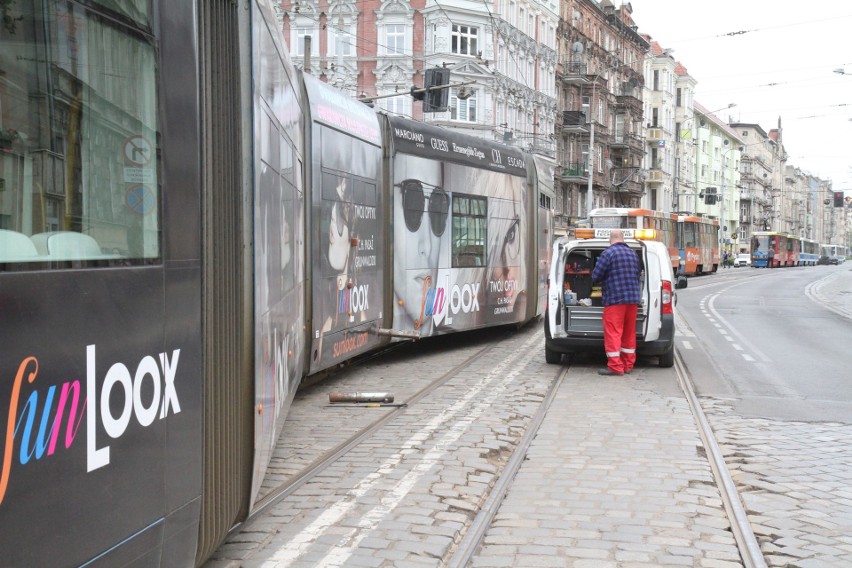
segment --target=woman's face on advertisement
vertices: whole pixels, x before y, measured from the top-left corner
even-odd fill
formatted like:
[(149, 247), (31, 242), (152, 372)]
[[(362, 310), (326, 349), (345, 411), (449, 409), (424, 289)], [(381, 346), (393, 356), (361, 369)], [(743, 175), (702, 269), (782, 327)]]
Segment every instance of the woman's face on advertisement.
[(500, 220), (495, 236), (497, 240), (492, 243), (491, 253), (494, 265), (492, 272), (492, 278), (505, 280), (516, 279), (520, 276), (521, 252), (521, 245), (523, 237), (521, 220), (522, 216), (518, 208), (518, 199), (522, 198), (515, 190), (512, 202), (503, 202), (505, 210), (496, 211)]
[(394, 204), (394, 273), (396, 293), (405, 304), (406, 310), (412, 318), (418, 318), (424, 285), (429, 278), (430, 286), (434, 287), (440, 256), (441, 237), (447, 230), (449, 198), (441, 184), (440, 163), (430, 162), (421, 167), (407, 169), (408, 177), (395, 185)]
[(350, 220), (351, 204), (345, 201), (345, 190), (346, 180), (341, 179), (337, 186), (338, 200), (333, 203), (330, 219), (329, 232), (328, 260), (332, 268), (342, 272), (346, 267), (350, 246)]

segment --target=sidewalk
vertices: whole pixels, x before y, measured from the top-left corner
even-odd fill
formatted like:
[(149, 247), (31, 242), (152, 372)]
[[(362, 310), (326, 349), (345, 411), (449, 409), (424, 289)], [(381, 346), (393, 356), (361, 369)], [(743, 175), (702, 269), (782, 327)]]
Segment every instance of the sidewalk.
[(836, 267), (829, 267), (830, 274), (823, 276), (814, 284), (814, 296), (827, 307), (836, 313), (852, 319), (852, 263), (845, 263)]
[(473, 563), (473, 567), (536, 566), (608, 567), (695, 566), (725, 568), (743, 565), (693, 418), (672, 370), (641, 366), (628, 378), (599, 377), (588, 370), (568, 373), (529, 452), (486, 537), (485, 544)]

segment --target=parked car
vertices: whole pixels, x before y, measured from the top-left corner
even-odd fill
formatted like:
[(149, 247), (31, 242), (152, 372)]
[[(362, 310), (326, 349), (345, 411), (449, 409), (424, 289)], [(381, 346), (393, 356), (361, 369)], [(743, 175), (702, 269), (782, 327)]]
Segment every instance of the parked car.
[(834, 255), (828, 258), (828, 264), (833, 265), (837, 265), (841, 264), (845, 262), (845, 257), (840, 255)]
[[(563, 355), (578, 352), (604, 352), (601, 290), (591, 282), (591, 272), (598, 257), (609, 246), (607, 230), (576, 229), (576, 240), (565, 237), (554, 240), (550, 266), (548, 300), (544, 321), (545, 333), (545, 361), (550, 364), (560, 364)], [(626, 243), (640, 255), (643, 267), (640, 305), (637, 317), (637, 355), (659, 356), (659, 367), (671, 367), (674, 362), (674, 340), (675, 332), (674, 317), (676, 301), (675, 290), (688, 286), (686, 277), (674, 277), (668, 246), (658, 241), (633, 239), (631, 234), (626, 234)], [(591, 238), (584, 238), (580, 235), (587, 232)]]
[(751, 260), (749, 254), (738, 254), (734, 261), (734, 267), (747, 266), (751, 266)]

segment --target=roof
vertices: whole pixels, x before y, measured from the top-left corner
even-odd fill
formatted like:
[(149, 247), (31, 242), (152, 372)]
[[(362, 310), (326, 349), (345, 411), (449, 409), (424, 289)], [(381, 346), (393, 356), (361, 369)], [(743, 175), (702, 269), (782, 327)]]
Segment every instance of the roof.
[(737, 132), (723, 120), (714, 114), (698, 102), (695, 100), (693, 104), (696, 111), (705, 116), (721, 129), (740, 143), (744, 143)]

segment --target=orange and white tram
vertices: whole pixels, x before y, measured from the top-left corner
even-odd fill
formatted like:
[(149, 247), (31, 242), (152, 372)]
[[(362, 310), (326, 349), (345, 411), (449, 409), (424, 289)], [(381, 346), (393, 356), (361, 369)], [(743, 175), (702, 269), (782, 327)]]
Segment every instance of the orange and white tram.
[(719, 234), (720, 227), (718, 220), (703, 216), (695, 215), (680, 215), (677, 219), (678, 228), (676, 241), (679, 255), (682, 264), (681, 274), (692, 276), (715, 272), (720, 265)]
[(673, 270), (677, 273), (681, 263), (677, 246), (678, 218), (675, 214), (641, 208), (600, 208), (592, 210), (588, 215), (592, 229), (623, 229), (626, 237), (641, 236), (631, 232), (637, 230), (643, 231), (641, 237), (647, 240), (655, 240), (665, 243), (669, 249)]

